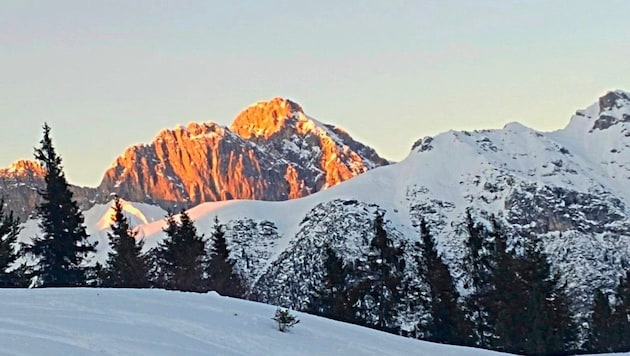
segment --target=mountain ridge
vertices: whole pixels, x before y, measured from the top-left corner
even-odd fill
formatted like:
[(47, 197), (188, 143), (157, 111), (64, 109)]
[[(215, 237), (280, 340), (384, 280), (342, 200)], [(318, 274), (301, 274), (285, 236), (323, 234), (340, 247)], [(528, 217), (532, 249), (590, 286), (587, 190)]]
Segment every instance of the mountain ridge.
[[(243, 110), (235, 119), (231, 129), (212, 122), (194, 122), (159, 131), (152, 142), (133, 145), (127, 148), (104, 173), (101, 183), (96, 187), (72, 187), (83, 210), (88, 209), (95, 204), (107, 202), (112, 194), (134, 201), (156, 204), (167, 210), (178, 210), (191, 207), (203, 202), (237, 199), (283, 200), (304, 196), (339, 183), (378, 166), (391, 163), (381, 157), (371, 148), (353, 139), (344, 131), (306, 116), (301, 106), (287, 99), (275, 98), (268, 101), (260, 101)], [(39, 199), (36, 191), (43, 186), (43, 172), (34, 161), (22, 160), (17, 163), (20, 167), (0, 170), (0, 192), (7, 196), (7, 205), (24, 220), (33, 214)], [(268, 137), (254, 134), (259, 131), (268, 133)], [(13, 173), (18, 169), (25, 173), (20, 176)]]

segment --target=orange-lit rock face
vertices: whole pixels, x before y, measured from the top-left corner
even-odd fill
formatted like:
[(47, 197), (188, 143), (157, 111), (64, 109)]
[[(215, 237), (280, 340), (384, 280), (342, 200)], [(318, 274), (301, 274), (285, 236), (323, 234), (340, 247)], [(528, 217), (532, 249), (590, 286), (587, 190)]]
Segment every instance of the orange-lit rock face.
[(248, 108), (237, 117), (229, 129), (210, 123), (198, 124), (192, 123), (187, 126), (160, 132), (151, 144), (131, 147), (117, 159), (105, 175), (99, 189), (106, 192), (115, 192), (127, 200), (155, 202), (166, 208), (187, 207), (209, 201), (237, 199), (282, 200), (297, 198), (339, 183), (367, 170), (387, 163), (371, 149), (353, 140), (344, 132), (335, 128), (326, 126), (307, 117), (299, 105), (284, 99), (277, 98), (267, 102), (260, 102)]
[(45, 175), (45, 169), (35, 161), (27, 160), (18, 160), (12, 164), (9, 168), (0, 169), (0, 176), (5, 177), (9, 177), (35, 179), (42, 179)]

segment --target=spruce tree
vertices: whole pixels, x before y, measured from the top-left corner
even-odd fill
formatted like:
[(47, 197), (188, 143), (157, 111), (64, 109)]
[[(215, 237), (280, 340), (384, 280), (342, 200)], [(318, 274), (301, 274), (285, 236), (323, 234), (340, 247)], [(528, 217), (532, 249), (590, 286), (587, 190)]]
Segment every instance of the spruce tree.
[(89, 254), (95, 252), (96, 243), (90, 243), (84, 224), (84, 217), (73, 197), (63, 171), (61, 156), (57, 155), (50, 136), (50, 127), (44, 123), (43, 130), (44, 135), (40, 143), (40, 147), (35, 148), (35, 157), (45, 170), (45, 189), (38, 190), (43, 202), (37, 206), (38, 216), (40, 220), (39, 225), (42, 235), (32, 238), (32, 244), (27, 247), (27, 252), (39, 261), (34, 273), (38, 278), (38, 285), (45, 287), (61, 287), (86, 285), (86, 269), (83, 265)]
[(365, 275), (362, 280), (355, 284), (348, 292), (348, 302), (354, 306), (353, 319), (354, 323), (371, 327), (384, 331), (397, 333), (397, 327), (393, 325), (398, 312), (397, 307), (402, 298), (402, 283), (404, 276), (405, 261), (402, 247), (396, 247), (384, 228), (384, 221), (382, 213), (377, 213), (374, 222), (374, 235), (370, 243), (370, 248), (367, 260), (367, 265), (363, 267)]
[(570, 314), (564, 288), (553, 274), (546, 255), (541, 250), (541, 242), (533, 237), (526, 243), (524, 256), (518, 256), (513, 249), (508, 251), (506, 235), (498, 222), (493, 216), (492, 221), (495, 246), (493, 257), (493, 283), (494, 289), (491, 294), (491, 298), (494, 302), (489, 305), (491, 319), (495, 337), (491, 345), (493, 349), (514, 353), (530, 355), (560, 355), (568, 353), (576, 337), (576, 330)]
[(489, 319), (491, 318), (488, 307), (492, 302), (491, 294), (494, 289), (492, 282), (491, 254), (494, 249), (493, 242), (488, 232), (483, 226), (475, 221), (472, 216), (472, 211), (469, 207), (466, 211), (465, 224), (467, 236), (466, 244), (467, 250), (467, 254), (465, 264), (467, 266), (470, 277), (470, 282), (467, 286), (471, 291), (467, 301), (467, 308), (471, 314), (469, 318), (472, 322), (475, 339), (475, 345), (484, 348), (490, 348), (492, 336), (492, 323)]
[(211, 246), (210, 262), (208, 265), (208, 274), (210, 286), (210, 290), (215, 291), (221, 295), (239, 298), (243, 297), (245, 293), (245, 285), (239, 274), (235, 271), (234, 266), (235, 262), (230, 258), (226, 240), (224, 227), (219, 222), (218, 217), (215, 216), (213, 229), (210, 240)]
[(431, 235), (425, 220), (423, 218), (420, 223), (420, 234), (422, 242), (422, 253), (426, 271), (424, 278), (427, 282), (429, 286), (431, 299), (430, 303), (431, 319), (427, 332), (428, 335), (427, 340), (436, 342), (452, 344), (466, 345), (471, 343), (472, 329), (462, 310), (458, 305), (459, 294), (456, 289), (453, 279), (447, 266), (438, 254), (434, 239)]
[(314, 314), (323, 316), (332, 319), (347, 322), (353, 322), (353, 309), (349, 300), (348, 289), (346, 282), (346, 275), (348, 272), (341, 259), (330, 245), (325, 245), (324, 249), (324, 269), (322, 286), (312, 298), (308, 308), (309, 312)]
[(124, 214), (123, 206), (120, 199), (117, 195), (114, 199), (112, 208), (114, 213), (110, 227), (111, 231), (107, 233), (111, 250), (108, 254), (107, 264), (104, 271), (105, 275), (103, 285), (107, 287), (126, 288), (145, 288), (149, 286), (148, 277), (148, 269), (147, 260), (142, 251), (144, 240), (136, 240), (137, 231), (134, 231), (130, 226), (127, 218)]
[(619, 341), (615, 336), (619, 330), (614, 329), (613, 314), (608, 298), (602, 291), (597, 289), (593, 298), (593, 309), (589, 325), (589, 330), (588, 339), (586, 345), (586, 350), (593, 353), (608, 352), (614, 352)]
[(612, 331), (610, 344), (612, 344), (611, 351), (614, 352), (626, 352), (630, 351), (630, 271), (627, 271), (625, 276), (621, 278), (616, 291), (616, 297), (617, 301), (614, 308), (611, 319), (611, 327)]
[(15, 268), (14, 264), (19, 257), (20, 257), (18, 251), (16, 251), (18, 235), (21, 230), (19, 219), (14, 217), (13, 212), (6, 212), (5, 209), (4, 199), (0, 199), (0, 288), (18, 286), (20, 282), (18, 273)]
[(193, 222), (184, 210), (179, 214), (179, 223), (172, 214), (167, 215), (166, 220), (167, 225), (163, 230), (167, 236), (164, 240), (160, 241), (155, 252), (159, 276), (158, 284), (167, 289), (197, 292), (206, 292), (208, 288), (207, 279), (204, 272), (207, 267), (208, 258), (203, 235), (199, 235)]

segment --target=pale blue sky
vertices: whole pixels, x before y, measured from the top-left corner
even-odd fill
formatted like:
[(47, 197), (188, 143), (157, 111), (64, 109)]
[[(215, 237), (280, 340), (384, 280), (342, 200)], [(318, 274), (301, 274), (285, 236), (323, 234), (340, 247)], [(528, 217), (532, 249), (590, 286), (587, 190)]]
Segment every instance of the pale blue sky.
[(575, 110), (589, 105), (608, 89), (630, 89), (630, 0), (560, 1), (419, 1), (325, 1), (156, 1), (28, 1), (8, 0), (0, 2), (0, 118), (4, 126), (0, 133), (0, 166), (4, 167), (19, 158), (30, 158), (40, 138), (42, 122), (49, 121), (70, 182), (97, 186), (105, 170), (130, 144), (150, 142), (160, 129), (195, 121), (214, 121), (227, 126), (240, 111), (251, 103), (281, 95), (299, 102), (312, 117), (342, 127), (389, 159), (403, 160), (415, 139), (450, 129), (498, 128), (513, 120), (537, 129), (548, 130), (564, 127)]

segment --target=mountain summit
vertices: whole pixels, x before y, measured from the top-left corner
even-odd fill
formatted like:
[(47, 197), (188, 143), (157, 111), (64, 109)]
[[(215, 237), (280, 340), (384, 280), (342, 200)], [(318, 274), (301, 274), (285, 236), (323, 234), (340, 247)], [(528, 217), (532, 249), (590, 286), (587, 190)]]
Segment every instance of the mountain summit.
[(160, 132), (151, 144), (131, 146), (113, 164), (107, 171), (98, 189), (104, 192), (113, 193), (132, 201), (155, 203), (170, 210), (173, 206), (188, 207), (204, 202), (236, 199), (283, 200), (301, 197), (342, 182), (368, 170), (388, 163), (372, 149), (354, 140), (344, 131), (332, 126), (322, 124), (307, 116), (299, 105), (287, 99), (276, 98), (269, 101), (254, 104), (237, 116), (230, 128), (222, 127), (214, 123), (194, 123)]

